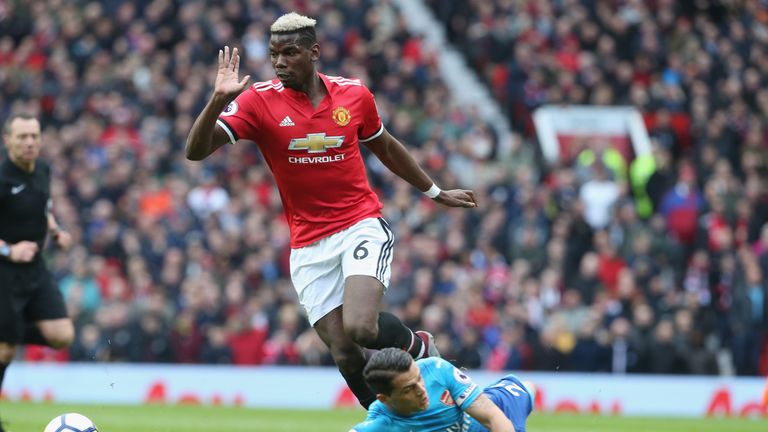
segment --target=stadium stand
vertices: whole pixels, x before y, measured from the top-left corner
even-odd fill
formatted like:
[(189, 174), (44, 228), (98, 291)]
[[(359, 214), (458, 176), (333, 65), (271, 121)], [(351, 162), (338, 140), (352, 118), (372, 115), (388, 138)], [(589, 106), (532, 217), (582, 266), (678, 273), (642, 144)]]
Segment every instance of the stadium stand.
[[(318, 17), (324, 72), (363, 78), (376, 94), (378, 107), (388, 128), (401, 138), (444, 187), (475, 188), (481, 207), (474, 212), (442, 211), (371, 158), (367, 167), (398, 237), (388, 304), (409, 326), (434, 332), (442, 355), (465, 367), (495, 369), (751, 375), (768, 373), (768, 287), (768, 197), (766, 193), (765, 124), (768, 113), (768, 11), (756, 1), (738, 9), (696, 7), (707, 2), (564, 0), (428, 1), (453, 43), (487, 83), (515, 127), (510, 151), (500, 153), (493, 129), (473, 107), (455, 106), (434, 65), (439, 52), (427, 50), (405, 27), (397, 9), (388, 1), (269, 1), (21, 1), (6, 3), (0, 14), (0, 118), (20, 109), (41, 113), (44, 127), (44, 152), (57, 174), (52, 193), (59, 218), (80, 245), (69, 254), (50, 254), (51, 263), (77, 325), (77, 341), (68, 353), (28, 346), (23, 355), (30, 360), (330, 365), (330, 357), (305, 321), (288, 278), (287, 229), (273, 182), (253, 145), (230, 146), (202, 164), (185, 162), (182, 147), (194, 117), (208, 96), (216, 50), (224, 44), (241, 46), (256, 81), (273, 76), (267, 58), (265, 29), (285, 9)], [(549, 167), (542, 162), (530, 118), (533, 109), (544, 104), (631, 104), (641, 110), (653, 140), (654, 171), (642, 186), (652, 205), (641, 213), (626, 171), (593, 157)], [(595, 186), (610, 191), (609, 206), (596, 209), (583, 189)]]

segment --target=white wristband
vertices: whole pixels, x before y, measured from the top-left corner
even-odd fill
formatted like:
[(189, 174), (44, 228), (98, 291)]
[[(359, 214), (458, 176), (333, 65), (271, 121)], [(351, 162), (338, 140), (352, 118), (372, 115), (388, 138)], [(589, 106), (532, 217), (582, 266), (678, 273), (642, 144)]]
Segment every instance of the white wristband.
[(428, 198), (433, 199), (437, 197), (441, 192), (442, 191), (437, 185), (433, 183), (431, 187), (426, 191), (423, 192)]

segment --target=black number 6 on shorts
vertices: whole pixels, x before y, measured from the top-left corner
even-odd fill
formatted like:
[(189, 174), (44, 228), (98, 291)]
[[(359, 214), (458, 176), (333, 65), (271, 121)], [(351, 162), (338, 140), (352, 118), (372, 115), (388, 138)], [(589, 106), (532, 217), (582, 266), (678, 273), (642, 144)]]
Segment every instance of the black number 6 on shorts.
[(369, 255), (369, 251), (364, 246), (368, 241), (369, 240), (364, 240), (354, 249), (353, 253), (353, 257), (357, 260), (361, 260), (365, 258)]

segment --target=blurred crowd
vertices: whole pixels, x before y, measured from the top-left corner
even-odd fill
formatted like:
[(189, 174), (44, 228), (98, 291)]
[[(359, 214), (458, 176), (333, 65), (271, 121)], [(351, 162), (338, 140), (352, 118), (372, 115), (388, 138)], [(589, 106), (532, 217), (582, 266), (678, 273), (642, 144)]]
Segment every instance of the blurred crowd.
[[(288, 275), (288, 231), (275, 185), (255, 145), (244, 142), (224, 148), (202, 163), (185, 161), (182, 147), (192, 123), (210, 95), (217, 50), (225, 44), (244, 50), (243, 68), (258, 81), (273, 78), (267, 47), (268, 25), (284, 11), (295, 10), (318, 18), (322, 72), (363, 79), (373, 91), (386, 128), (403, 141), (442, 188), (474, 188), (481, 207), (473, 211), (443, 209), (392, 174), (371, 155), (366, 154), (370, 178), (397, 237), (387, 306), (411, 327), (433, 331), (443, 356), (467, 368), (698, 374), (755, 374), (768, 372), (768, 294), (764, 275), (768, 272), (768, 199), (765, 182), (768, 51), (768, 10), (762, 2), (748, 2), (740, 9), (698, 7), (707, 2), (564, 0), (429, 1), (454, 44), (461, 48), (509, 114), (516, 131), (509, 142), (501, 142), (473, 107), (457, 106), (441, 81), (434, 52), (406, 30), (399, 12), (389, 0), (51, 1), (0, 1), (0, 118), (21, 110), (40, 113), (44, 129), (44, 156), (54, 168), (53, 201), (57, 216), (79, 245), (67, 254), (49, 252), (51, 265), (77, 327), (76, 341), (67, 353), (27, 346), (22, 355), (29, 360), (331, 365), (333, 361), (303, 315)], [(653, 156), (642, 168), (613, 154), (601, 141), (577, 141), (570, 157), (553, 166), (542, 163), (530, 118), (532, 110), (546, 104), (634, 105), (643, 113), (652, 138)]]

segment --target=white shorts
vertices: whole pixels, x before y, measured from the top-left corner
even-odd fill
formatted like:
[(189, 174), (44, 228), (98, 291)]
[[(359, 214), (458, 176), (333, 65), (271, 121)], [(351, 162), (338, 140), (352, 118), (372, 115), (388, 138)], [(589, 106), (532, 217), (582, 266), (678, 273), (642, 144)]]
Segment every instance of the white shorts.
[(394, 235), (387, 223), (381, 218), (367, 218), (346, 229), (331, 235), (305, 247), (291, 250), (290, 260), (291, 278), (300, 302), (307, 312), (309, 322), (312, 326), (321, 318), (336, 308), (343, 304), (344, 283), (347, 277), (354, 275), (367, 275), (377, 279), (387, 288), (390, 280)]

